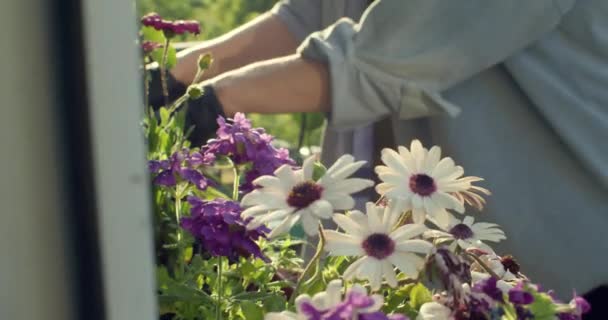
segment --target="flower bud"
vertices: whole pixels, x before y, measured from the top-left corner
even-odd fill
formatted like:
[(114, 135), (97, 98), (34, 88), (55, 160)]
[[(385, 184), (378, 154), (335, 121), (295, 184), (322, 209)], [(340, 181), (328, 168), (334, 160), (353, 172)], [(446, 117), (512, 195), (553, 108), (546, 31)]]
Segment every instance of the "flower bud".
[(197, 99), (201, 97), (204, 91), (203, 90), (200, 86), (194, 85), (192, 85), (188, 87), (187, 93), (191, 99)]
[(207, 70), (213, 61), (211, 54), (207, 53), (200, 55), (198, 61), (198, 66), (201, 71)]

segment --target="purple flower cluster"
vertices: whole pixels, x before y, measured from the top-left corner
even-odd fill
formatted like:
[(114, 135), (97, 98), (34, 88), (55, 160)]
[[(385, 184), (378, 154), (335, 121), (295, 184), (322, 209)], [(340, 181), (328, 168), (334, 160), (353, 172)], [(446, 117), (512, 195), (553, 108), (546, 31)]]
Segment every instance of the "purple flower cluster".
[(199, 34), (201, 30), (199, 22), (192, 20), (176, 20), (174, 21), (162, 19), (160, 15), (156, 13), (150, 13), (141, 18), (141, 22), (144, 26), (153, 27), (154, 29), (162, 31), (171, 35), (188, 33)]
[[(555, 315), (561, 320), (580, 320), (583, 314), (590, 310), (590, 306), (583, 298), (575, 296), (573, 300), (567, 305), (554, 298), (551, 292), (542, 292), (539, 286), (530, 283), (522, 279), (511, 288), (505, 286), (505, 281), (490, 277), (471, 283), (471, 276), (468, 263), (459, 256), (451, 252), (447, 248), (439, 247), (429, 257), (426, 264), (426, 273), (431, 285), (435, 284), (433, 280), (438, 280), (447, 293), (438, 297), (439, 301), (452, 310), (452, 316), (455, 320), (474, 319), (500, 319), (505, 312), (505, 306), (509, 305), (515, 310), (518, 320), (534, 319), (535, 315), (530, 307), (538, 297), (544, 297), (542, 303), (554, 304), (559, 307), (560, 312)], [(518, 273), (519, 269), (512, 258), (508, 256), (510, 263), (504, 266)], [(500, 280), (503, 284), (499, 287)]]
[(263, 226), (252, 230), (246, 230), (246, 222), (241, 217), (242, 209), (238, 202), (231, 201), (223, 199), (218, 199), (211, 201), (205, 201), (193, 196), (189, 196), (188, 201), (191, 206), (191, 216), (181, 218), (180, 226), (194, 236), (201, 244), (206, 251), (215, 256), (225, 256), (232, 260), (236, 259), (240, 256), (247, 257), (254, 256), (269, 262), (268, 258), (264, 256), (255, 241), (261, 237), (265, 237), (264, 233), (270, 231)]
[(359, 312), (374, 305), (374, 300), (369, 296), (361, 292), (351, 290), (346, 295), (344, 301), (329, 309), (321, 310), (317, 309), (312, 303), (308, 302), (300, 303), (299, 308), (300, 314), (305, 315), (307, 320), (349, 320), (353, 319), (362, 320), (409, 320), (406, 316), (399, 314), (395, 314), (387, 315), (380, 311), (365, 313)]
[(172, 154), (168, 160), (152, 160), (148, 163), (150, 171), (156, 175), (152, 182), (156, 184), (169, 187), (175, 186), (180, 181), (187, 181), (191, 183), (201, 190), (205, 190), (210, 182), (202, 173), (197, 170), (202, 164), (209, 164), (209, 159), (197, 152), (191, 153), (185, 148)]
[(273, 137), (265, 132), (263, 128), (252, 128), (251, 123), (242, 113), (237, 113), (232, 121), (228, 121), (222, 117), (218, 117), (217, 121), (219, 126), (216, 138), (209, 141), (202, 149), (204, 156), (210, 159), (219, 155), (229, 157), (235, 165), (249, 165), (245, 177), (245, 181), (240, 187), (240, 192), (248, 192), (254, 189), (253, 182), (255, 179), (263, 175), (270, 175), (279, 167), (284, 164), (294, 165), (295, 163), (289, 156), (288, 150), (281, 148), (275, 148), (272, 144)]
[(144, 53), (149, 53), (157, 49), (162, 47), (163, 45), (159, 43), (150, 41), (143, 41), (141, 45), (141, 47)]

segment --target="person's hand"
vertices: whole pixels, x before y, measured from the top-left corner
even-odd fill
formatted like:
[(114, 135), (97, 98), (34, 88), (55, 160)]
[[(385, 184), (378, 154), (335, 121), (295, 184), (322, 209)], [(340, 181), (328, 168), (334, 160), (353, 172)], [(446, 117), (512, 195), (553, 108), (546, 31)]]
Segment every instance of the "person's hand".
[(189, 130), (190, 127), (194, 126), (194, 128), (188, 137), (188, 139), (194, 147), (198, 147), (204, 144), (209, 139), (214, 137), (218, 128), (217, 119), (220, 116), (225, 117), (225, 113), (221, 104), (212, 85), (206, 85), (202, 87), (194, 85), (187, 90), (190, 98), (183, 107), (187, 107), (186, 116), (185, 130)]
[(170, 104), (171, 103), (186, 93), (187, 85), (184, 84), (176, 79), (171, 73), (167, 71), (166, 74), (168, 94), (168, 101), (165, 101), (163, 93), (162, 83), (161, 79), (160, 68), (157, 67), (148, 69), (149, 73), (148, 102), (150, 107), (156, 110), (165, 105), (166, 102)]

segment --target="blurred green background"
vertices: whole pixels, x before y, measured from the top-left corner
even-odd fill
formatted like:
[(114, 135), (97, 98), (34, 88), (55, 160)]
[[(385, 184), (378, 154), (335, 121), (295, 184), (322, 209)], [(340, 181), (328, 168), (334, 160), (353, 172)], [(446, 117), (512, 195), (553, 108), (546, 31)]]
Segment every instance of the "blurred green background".
[[(172, 19), (193, 19), (199, 21), (202, 27), (202, 33), (198, 36), (189, 36), (183, 37), (178, 41), (196, 41), (207, 40), (221, 35), (239, 26), (271, 8), (278, 0), (136, 0), (139, 16), (155, 11), (165, 18)], [(301, 139), (302, 146), (319, 146), (323, 121), (323, 116), (319, 114), (306, 114), (304, 134), (299, 131), (303, 123), (302, 114), (289, 114), (271, 115), (249, 114), (248, 116), (256, 127), (263, 127), (270, 133), (292, 150), (296, 149)]]

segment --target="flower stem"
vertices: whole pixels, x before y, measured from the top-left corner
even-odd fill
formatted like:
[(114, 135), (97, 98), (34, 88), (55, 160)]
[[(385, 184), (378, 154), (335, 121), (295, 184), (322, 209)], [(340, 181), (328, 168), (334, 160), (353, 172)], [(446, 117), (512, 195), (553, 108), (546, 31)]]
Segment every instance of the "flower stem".
[(217, 280), (218, 281), (217, 288), (218, 286), (216, 313), (216, 319), (221, 320), (222, 318), (221, 305), (223, 296), (222, 287), (222, 272), (223, 266), (222, 262), (223, 260), (221, 256), (218, 256), (218, 261)]
[(466, 256), (471, 258), (476, 262), (487, 272), (493, 277), (497, 279), (501, 279), (497, 274), (480, 259), (475, 255), (465, 251), (463, 251), (463, 254)]
[(166, 71), (167, 73), (166, 67), (166, 63), (167, 59), (170, 40), (169, 38), (166, 38), (164, 46), (163, 53), (161, 61), (160, 68), (161, 84), (163, 93), (164, 101), (164, 105), (167, 106), (169, 105), (169, 96), (167, 84)]
[(145, 67), (145, 64), (143, 67), (143, 72), (144, 92), (144, 110), (146, 111), (145, 114), (148, 114), (149, 102), (149, 83), (148, 72)]
[(233, 176), (234, 174), (233, 181), (233, 192), (232, 197), (234, 201), (238, 201), (239, 193), (239, 185), (240, 179), (239, 172), (235, 164), (233, 166)]
[(319, 242), (317, 246), (317, 249), (314, 255), (298, 279), (292, 295), (290, 299), (293, 304), (295, 299), (306, 276), (311, 270), (314, 265), (318, 262), (321, 257), (325, 244), (325, 237), (323, 231), (322, 225), (320, 223), (318, 228), (319, 236)]

